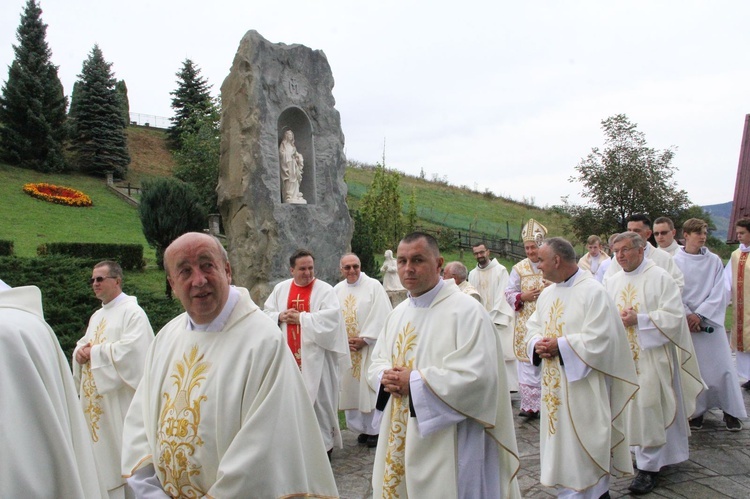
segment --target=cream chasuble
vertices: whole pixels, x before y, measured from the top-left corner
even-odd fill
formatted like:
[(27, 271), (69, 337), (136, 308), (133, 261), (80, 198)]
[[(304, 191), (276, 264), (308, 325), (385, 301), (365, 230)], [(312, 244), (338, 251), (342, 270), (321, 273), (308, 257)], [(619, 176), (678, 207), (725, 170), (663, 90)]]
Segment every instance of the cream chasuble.
[[(341, 398), (339, 404), (339, 410), (355, 410), (365, 413), (370, 413), (374, 410), (377, 393), (367, 384), (367, 374), (371, 360), (371, 350), (381, 332), (387, 316), (392, 309), (389, 299), (382, 285), (376, 280), (361, 272), (359, 280), (351, 285), (345, 280), (338, 283), (334, 288), (341, 305), (348, 338), (358, 337), (370, 340), (361, 350), (349, 352), (350, 362), (343, 371), (341, 381)], [(363, 428), (356, 430), (366, 433)]]
[(246, 288), (235, 288), (241, 295), (222, 331), (189, 331), (187, 314), (180, 315), (167, 324), (156, 337), (149, 352), (143, 377), (125, 421), (123, 452), (123, 473), (127, 478), (137, 470), (152, 464), (164, 491), (172, 496), (232, 498), (245, 497), (284, 498), (292, 496), (337, 497), (338, 493), (309, 398), (306, 394), (299, 370), (277, 326), (252, 302)]
[[(381, 372), (394, 366), (405, 366), (413, 369), (412, 378), (417, 372), (435, 403), (453, 413), (459, 422), (445, 423), (429, 431), (425, 429), (439, 416), (429, 410), (417, 410), (416, 417), (410, 417), (408, 397), (390, 397), (383, 411), (380, 434), (373, 470), (373, 497), (520, 497), (516, 476), (519, 465), (509, 394), (503, 375), (502, 354), (490, 318), (477, 301), (461, 292), (452, 280), (444, 283), (428, 308), (415, 308), (408, 300), (398, 305), (389, 316), (374, 350), (368, 376), (371, 387), (379, 390)], [(495, 483), (495, 490), (484, 490), (483, 483)], [(472, 474), (483, 476), (475, 480), (461, 479)], [(473, 436), (477, 438), (471, 444), (466, 441)]]
[(516, 360), (513, 345), (514, 320), (515, 312), (506, 301), (504, 292), (507, 286), (509, 277), (508, 271), (494, 258), (485, 268), (476, 267), (470, 271), (468, 278), (469, 283), (479, 291), (485, 308), (490, 315), (493, 322), (504, 353), (506, 376), (509, 390), (516, 391), (518, 387)]
[[(310, 399), (315, 407), (321, 432), (327, 449), (342, 446), (338, 420), (339, 388), (340, 374), (349, 356), (348, 344), (339, 301), (332, 287), (319, 279), (315, 279), (310, 297), (310, 312), (300, 312), (300, 325), (302, 333), (301, 372)], [(280, 312), (286, 311), (292, 279), (288, 279), (276, 285), (264, 305), (264, 312), (277, 323)], [(278, 324), (286, 339), (287, 335), (287, 323)]]
[[(85, 336), (77, 342), (72, 361), (74, 377), (80, 398), (80, 402), (88, 424), (100, 479), (106, 489), (111, 490), (126, 484), (121, 472), (123, 422), (142, 375), (147, 351), (154, 337), (153, 330), (145, 313), (138, 304), (136, 298), (123, 293), (91, 315)], [(76, 350), (90, 343), (91, 347), (90, 362), (82, 365), (75, 361)]]
[(727, 267), (731, 272), (731, 287), (733, 308), (732, 312), (733, 318), (733, 322), (731, 338), (731, 346), (737, 352), (750, 353), (750, 307), (746, 307), (746, 301), (750, 304), (750, 257), (750, 252), (737, 249), (732, 253), (729, 265)]
[[(640, 388), (627, 412), (631, 445), (643, 447), (658, 447), (667, 444), (667, 430), (681, 413), (685, 419), (694, 413), (697, 395), (704, 388), (683, 308), (680, 291), (669, 274), (651, 261), (645, 259), (639, 268), (627, 273), (622, 270), (606, 281), (607, 291), (615, 301), (619, 310), (632, 307), (638, 315), (639, 325), (626, 328), (631, 353), (637, 369)], [(675, 371), (680, 379), (675, 379)]]
[[(681, 270), (677, 267), (669, 253), (646, 242), (646, 246), (644, 254), (645, 258), (651, 260), (658, 266), (666, 270), (672, 277), (678, 285), (680, 292), (684, 286), (684, 277)], [(611, 258), (611, 263), (607, 269), (603, 279), (604, 284), (613, 275), (622, 270), (622, 268), (615, 258)]]
[(609, 473), (615, 476), (632, 473), (632, 463), (628, 444), (624, 414), (626, 406), (638, 388), (635, 370), (623, 326), (616, 308), (604, 289), (588, 271), (579, 270), (566, 284), (552, 284), (538, 297), (536, 310), (527, 322), (528, 355), (532, 356), (534, 342), (543, 337), (557, 337), (561, 346), (565, 342), (572, 353), (564, 359), (565, 365), (561, 365), (559, 356), (542, 360), (542, 396), (540, 437), (541, 483), (547, 486), (583, 491), (593, 486)]
[(0, 434), (4, 448), (0, 460), (0, 482), (3, 497), (16, 498), (75, 498), (98, 499), (106, 496), (106, 491), (99, 483), (90, 437), (69, 368), (56, 336), (43, 319), (42, 298), (40, 290), (32, 285), (0, 291), (0, 396), (2, 415)]

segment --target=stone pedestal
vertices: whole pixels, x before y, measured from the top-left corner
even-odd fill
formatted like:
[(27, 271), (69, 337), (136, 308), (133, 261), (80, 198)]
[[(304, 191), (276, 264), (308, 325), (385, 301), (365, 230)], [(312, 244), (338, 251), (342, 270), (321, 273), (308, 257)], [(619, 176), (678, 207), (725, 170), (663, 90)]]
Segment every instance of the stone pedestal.
[[(301, 45), (272, 44), (255, 31), (249, 31), (242, 39), (230, 71), (221, 88), (222, 112), (222, 136), (218, 202), (227, 238), (234, 283), (248, 288), (254, 300), (261, 306), (275, 284), (290, 276), (288, 258), (297, 248), (307, 248), (315, 254), (316, 276), (332, 284), (340, 279), (338, 265), (340, 256), (348, 250), (353, 228), (346, 203), (344, 139), (332, 92), (334, 82), (330, 67), (324, 54)], [(297, 151), (304, 157), (304, 166), (300, 190), (307, 204), (283, 203), (279, 148), (286, 129), (293, 132)]]

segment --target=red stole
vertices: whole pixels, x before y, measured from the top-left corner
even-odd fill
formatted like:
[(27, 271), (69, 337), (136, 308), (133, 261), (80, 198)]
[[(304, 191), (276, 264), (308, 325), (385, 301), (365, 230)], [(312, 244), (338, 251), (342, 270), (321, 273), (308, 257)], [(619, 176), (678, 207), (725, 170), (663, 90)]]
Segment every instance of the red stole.
[[(300, 287), (292, 280), (287, 303), (287, 309), (295, 309), (301, 312), (310, 312), (310, 298), (315, 280), (306, 286)], [(291, 324), (287, 323), (287, 341), (290, 348), (300, 369), (302, 361), (301, 352), (301, 326), (298, 324)]]

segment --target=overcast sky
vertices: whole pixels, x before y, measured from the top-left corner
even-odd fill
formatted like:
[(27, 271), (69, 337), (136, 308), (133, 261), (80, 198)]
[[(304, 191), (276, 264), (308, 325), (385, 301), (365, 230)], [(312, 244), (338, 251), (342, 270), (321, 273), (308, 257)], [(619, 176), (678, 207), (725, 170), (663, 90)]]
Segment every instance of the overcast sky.
[[(595, 147), (604, 144), (600, 122), (609, 116), (623, 112), (645, 133), (649, 145), (658, 149), (676, 146), (677, 182), (697, 205), (717, 204), (732, 200), (745, 115), (750, 112), (750, 1), (720, 1), (479, 1), (355, 1), (157, 0), (41, 0), (43, 21), (48, 25), (47, 38), (66, 93), (70, 92), (93, 45), (98, 43), (117, 78), (127, 82), (131, 112), (169, 117), (177, 72), (186, 57), (197, 63), (217, 95), (243, 35), (252, 28), (273, 43), (297, 43), (326, 52), (336, 82), (333, 92), (341, 117), (348, 159), (371, 163), (381, 161), (384, 147), (387, 166), (415, 175), (423, 169), (429, 179), (436, 175), (453, 183), (543, 205), (559, 204), (562, 195), (579, 201), (580, 186), (568, 182), (576, 164)], [(13, 55), (12, 46), (25, 0), (3, 0), (0, 4), (0, 79), (4, 85)]]

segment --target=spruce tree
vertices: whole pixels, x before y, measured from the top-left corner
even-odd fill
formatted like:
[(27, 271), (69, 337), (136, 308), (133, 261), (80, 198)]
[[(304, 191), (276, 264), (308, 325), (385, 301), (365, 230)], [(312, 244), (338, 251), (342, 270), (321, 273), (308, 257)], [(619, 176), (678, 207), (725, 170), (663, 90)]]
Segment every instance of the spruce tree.
[(76, 154), (75, 161), (79, 169), (86, 173), (103, 176), (108, 171), (113, 171), (115, 178), (124, 178), (130, 160), (123, 123), (120, 98), (116, 90), (116, 80), (111, 70), (112, 63), (106, 62), (99, 47), (95, 45), (87, 59), (83, 64), (76, 91), (76, 105), (71, 115), (73, 135), (71, 145)]
[(186, 58), (180, 71), (176, 73), (178, 86), (176, 90), (170, 93), (173, 97), (171, 106), (175, 112), (175, 116), (171, 118), (172, 124), (169, 130), (169, 137), (176, 148), (182, 147), (182, 134), (187, 133), (196, 133), (199, 127), (192, 118), (194, 114), (204, 116), (209, 114), (214, 106), (210, 93), (211, 86), (205, 78), (200, 75), (200, 68), (191, 60)]
[(115, 87), (117, 93), (120, 100), (120, 109), (123, 122), (123, 126), (126, 127), (130, 125), (128, 90), (126, 84), (124, 80), (118, 80)]
[(51, 51), (46, 41), (46, 26), (41, 19), (42, 10), (35, 0), (28, 0), (16, 33), (19, 44), (13, 46), (15, 58), (9, 69), (8, 78), (2, 89), (0, 100), (0, 148), (6, 161), (23, 167), (45, 172), (58, 172), (66, 169), (62, 146), (66, 136), (65, 126), (67, 102), (56, 66), (51, 63)]

